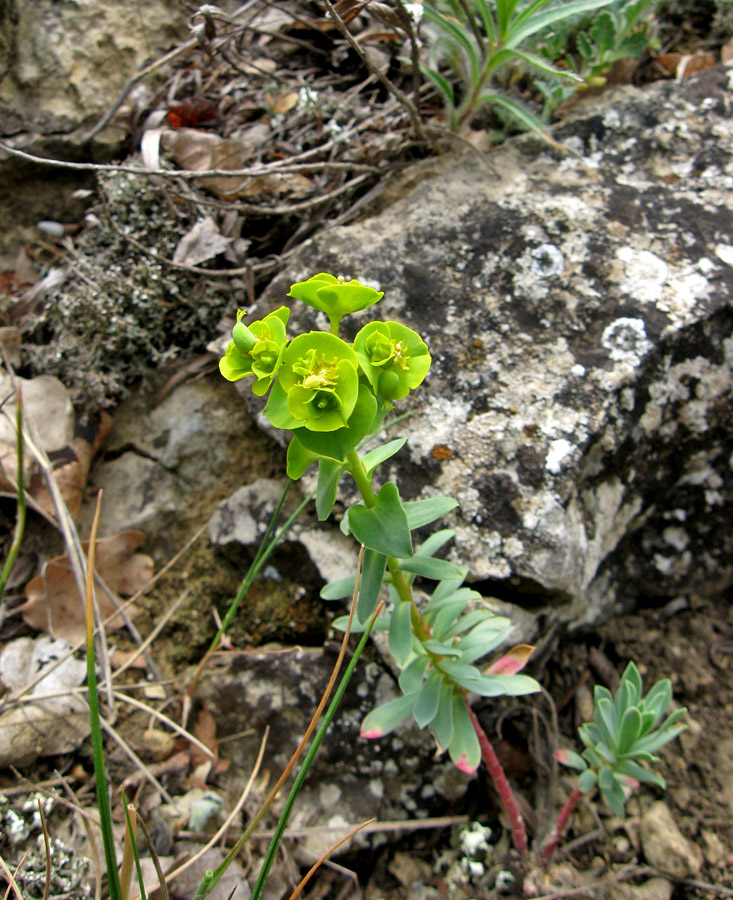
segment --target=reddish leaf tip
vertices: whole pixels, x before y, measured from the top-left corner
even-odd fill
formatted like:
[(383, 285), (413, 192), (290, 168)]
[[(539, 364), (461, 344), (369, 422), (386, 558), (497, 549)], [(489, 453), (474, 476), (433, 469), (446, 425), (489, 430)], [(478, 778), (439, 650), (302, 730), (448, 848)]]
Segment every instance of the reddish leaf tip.
[(465, 752), (464, 751), (456, 762), (457, 768), (466, 774), (473, 775), (476, 771), (479, 765), (471, 765)]

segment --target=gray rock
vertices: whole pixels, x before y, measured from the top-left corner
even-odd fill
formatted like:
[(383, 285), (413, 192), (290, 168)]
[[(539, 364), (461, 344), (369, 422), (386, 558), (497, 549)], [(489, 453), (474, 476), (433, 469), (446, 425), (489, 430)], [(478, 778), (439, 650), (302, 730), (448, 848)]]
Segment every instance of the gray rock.
[[(284, 302), (290, 284), (322, 270), (357, 277), (386, 291), (378, 316), (398, 319), (426, 336), (434, 364), (425, 385), (415, 394), (408, 445), (391, 467), (408, 499), (442, 492), (457, 497), (461, 505), (450, 523), (458, 532), (452, 557), (468, 566), (487, 593), (547, 611), (573, 626), (595, 622), (642, 596), (669, 596), (731, 582), (732, 531), (720, 525), (730, 517), (733, 482), (730, 465), (733, 262), (730, 153), (733, 148), (728, 71), (717, 68), (684, 82), (610, 91), (556, 130), (555, 136), (577, 155), (557, 156), (531, 138), (511, 142), (491, 156), (498, 178), (473, 157), (426, 162), (406, 176), (407, 194), (391, 206), (358, 224), (330, 229), (305, 244), (254, 311), (257, 316)], [(293, 307), (290, 334), (325, 324), (311, 309)], [(373, 308), (353, 317), (352, 331), (375, 315)]]
[(678, 878), (693, 877), (699, 873), (702, 865), (702, 852), (681, 834), (667, 805), (660, 801), (652, 804), (642, 815), (640, 831), (643, 851), (648, 862), (661, 871)]
[[(271, 468), (280, 470), (280, 458), (251, 421), (232, 386), (216, 374), (180, 385), (156, 406), (147, 395), (123, 403), (115, 412), (115, 430), (107, 448), (105, 460), (94, 473), (94, 486), (105, 490), (100, 527), (100, 535), (109, 535), (126, 528), (139, 528), (148, 534), (148, 551), (160, 556), (168, 555), (178, 549), (197, 524), (206, 521), (217, 502), (243, 481), (251, 481), (257, 473), (268, 474)], [(94, 505), (87, 504), (82, 510), (82, 529), (88, 529)]]

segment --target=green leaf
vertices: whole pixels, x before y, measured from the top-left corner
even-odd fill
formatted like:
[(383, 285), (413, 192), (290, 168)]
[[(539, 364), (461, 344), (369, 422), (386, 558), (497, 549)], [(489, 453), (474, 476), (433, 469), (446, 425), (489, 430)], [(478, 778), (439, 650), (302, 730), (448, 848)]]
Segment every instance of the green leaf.
[(420, 688), (413, 712), (413, 716), (419, 727), (423, 728), (428, 726), (434, 719), (438, 711), (440, 699), (441, 687), (443, 680), (440, 673), (433, 670)]
[(555, 756), (558, 762), (563, 765), (573, 768), (580, 771), (584, 771), (588, 768), (588, 764), (582, 756), (573, 750), (567, 749), (561, 749), (556, 751)]
[(325, 521), (330, 515), (335, 501), (340, 478), (344, 471), (345, 464), (330, 460), (321, 460), (319, 464), (316, 500), (316, 508), (319, 521)]
[(366, 547), (387, 555), (400, 558), (412, 556), (412, 543), (407, 516), (396, 485), (389, 482), (383, 485), (377, 496), (375, 505), (371, 508), (358, 504), (349, 508), (348, 526), (356, 539)]
[[(415, 555), (405, 559), (400, 559), (399, 566), (400, 570), (416, 574), (434, 580), (440, 580), (458, 577), (464, 577), (468, 570), (464, 567), (459, 567), (445, 560)], [(396, 552), (392, 555), (399, 556)]]
[(642, 727), (642, 718), (641, 714), (637, 708), (632, 706), (624, 711), (619, 726), (618, 747), (618, 751), (620, 755), (630, 752), (641, 733)]
[(589, 35), (596, 43), (601, 57), (614, 47), (616, 31), (614, 20), (610, 13), (606, 10), (603, 10), (594, 17), (593, 23), (589, 30)]
[(473, 84), (478, 83), (480, 67), (480, 61), (472, 34), (458, 23), (445, 17), (428, 4), (423, 4), (425, 18), (432, 21), (440, 27), (446, 35), (450, 36), (465, 53), (470, 65), (470, 77)]
[(443, 529), (436, 532), (426, 539), (415, 552), (415, 555), (425, 557), (431, 557), (455, 536), (456, 532), (450, 529)]
[(618, 727), (615, 714), (615, 707), (611, 699), (607, 697), (601, 697), (595, 700), (595, 719), (596, 723), (604, 735), (604, 738), (609, 747), (616, 747), (618, 744)]
[(409, 601), (399, 602), (392, 613), (389, 632), (389, 649), (391, 654), (400, 665), (404, 665), (409, 657), (412, 649), (413, 639), (411, 620), (411, 605)]
[(614, 0), (575, 0), (552, 6), (550, 9), (538, 13), (537, 9), (545, 3), (538, 4), (537, 0), (534, 4), (524, 9), (512, 24), (506, 43), (507, 46), (518, 47), (528, 37), (539, 32), (564, 19), (583, 13), (590, 12), (610, 4)]
[[(389, 622), (388, 618), (384, 616), (379, 616), (375, 622), (373, 627), (373, 631), (387, 631), (389, 628)], [(337, 618), (332, 622), (332, 627), (340, 631), (346, 631), (347, 625), (350, 617), (345, 615)], [(366, 629), (368, 623), (359, 624), (355, 617), (352, 622), (351, 633), (356, 634), (363, 633)]]
[(465, 705), (464, 697), (459, 693), (454, 693), (453, 700), (453, 734), (449, 749), (450, 756), (456, 766), (465, 773), (472, 775), (477, 769), (481, 759), (481, 752), (477, 736)]
[(482, 622), (495, 617), (493, 612), (485, 609), (477, 609), (469, 612), (460, 618), (450, 630), (445, 634), (441, 635), (442, 639), (445, 640), (456, 637), (466, 631), (473, 628), (478, 624)]
[[(469, 588), (461, 588), (451, 591), (451, 586), (462, 583), (463, 579), (457, 580), (451, 579), (443, 582), (434, 590), (430, 600), (424, 610), (424, 614), (433, 614), (437, 612), (447, 604), (451, 604), (460, 600), (467, 602), (471, 600), (479, 601), (483, 599), (479, 593)], [(446, 585), (446, 590), (440, 590), (442, 585)]]
[(481, 674), (476, 668), (461, 661), (449, 659), (442, 659), (435, 665), (459, 686), (467, 690), (473, 690), (473, 687), (481, 680)]
[(596, 785), (597, 777), (596, 772), (592, 769), (586, 769), (580, 776), (578, 780), (578, 788), (584, 793), (589, 791)]
[(687, 728), (685, 725), (680, 725), (667, 730), (661, 729), (638, 740), (634, 748), (634, 755), (640, 752), (644, 752), (653, 754), (663, 746), (671, 741)]
[(510, 50), (512, 57), (522, 62), (527, 66), (542, 73), (543, 75), (555, 78), (562, 78), (579, 83), (583, 83), (583, 79), (571, 71), (564, 69), (560, 69), (550, 63), (541, 57), (535, 54), (514, 49)]
[(379, 465), (392, 457), (403, 447), (408, 438), (399, 438), (384, 444), (368, 452), (362, 457), (362, 461), (367, 477), (370, 477), (374, 471)]
[(672, 698), (672, 688), (670, 679), (662, 679), (655, 684), (649, 691), (643, 700), (644, 711), (651, 711), (655, 714), (654, 724), (661, 719), (670, 703)]
[(486, 34), (491, 44), (497, 44), (497, 37), (496, 26), (493, 17), (492, 11), (487, 0), (475, 0), (475, 4), (481, 17)]
[(453, 735), (453, 703), (454, 691), (452, 685), (445, 679), (441, 679), (438, 711), (430, 726), (441, 750), (445, 749), (450, 745)]
[(444, 606), (437, 615), (432, 622), (431, 627), (432, 634), (435, 639), (445, 642), (449, 640), (451, 636), (447, 633), (464, 611), (466, 602), (460, 601)]
[(527, 694), (538, 692), (540, 690), (540, 686), (537, 681), (529, 676), (520, 674), (506, 675), (495, 675), (489, 674), (481, 676), (481, 683), (488, 686), (489, 682), (503, 688), (502, 694), (509, 696), (523, 696)]
[(365, 623), (372, 614), (377, 604), (383, 581), (388, 556), (369, 549), (365, 549), (362, 562), (362, 570), (359, 585), (359, 593), (357, 601), (356, 616), (360, 623)]
[(651, 783), (663, 789), (667, 786), (662, 776), (655, 773), (640, 765), (633, 760), (629, 759), (618, 762), (615, 768), (617, 772), (628, 776), (642, 783)]
[(416, 700), (417, 694), (410, 694), (398, 698), (372, 710), (363, 721), (361, 728), (361, 736), (370, 739), (381, 737), (392, 731), (411, 715)]
[(603, 766), (598, 773), (598, 783), (603, 794), (609, 806), (615, 814), (620, 817), (624, 817), (625, 796), (622, 788), (610, 767), (608, 766)]
[(352, 597), (355, 584), (355, 576), (335, 580), (325, 585), (321, 590), (320, 595), (323, 600), (332, 601), (343, 599), (347, 597)]
[(476, 101), (477, 105), (487, 104), (500, 106), (508, 111), (512, 117), (527, 129), (538, 133), (545, 141), (552, 142), (543, 122), (521, 104), (505, 95), (494, 92), (485, 92), (480, 94)]
[(455, 109), (455, 97), (453, 89), (449, 81), (442, 75), (434, 69), (425, 65), (420, 65), (420, 70), (423, 76), (431, 81), (443, 98), (445, 102), (451, 109)]
[(458, 502), (454, 499), (446, 496), (440, 496), (416, 501), (408, 501), (405, 505), (410, 530), (414, 530), (431, 523), (444, 516), (458, 506)]
[(461, 653), (452, 644), (444, 643), (435, 639), (428, 639), (422, 642), (424, 648), (431, 653), (439, 656), (460, 657)]
[(585, 32), (579, 32), (576, 37), (576, 45), (579, 53), (583, 60), (590, 61), (595, 55), (595, 49), (589, 38)]
[(642, 679), (639, 670), (632, 660), (627, 665), (621, 677), (621, 684), (628, 684), (631, 691), (629, 705), (637, 705), (642, 696)]
[(296, 438), (292, 438), (289, 444), (287, 452), (287, 463), (286, 468), (288, 476), (293, 480), (300, 479), (308, 467), (314, 462), (321, 460), (323, 457), (319, 454), (314, 453), (308, 450), (299, 443)]
[(401, 672), (398, 681), (400, 688), (404, 694), (410, 694), (419, 690), (423, 680), (427, 667), (430, 662), (430, 658), (425, 654), (421, 654), (410, 661)]

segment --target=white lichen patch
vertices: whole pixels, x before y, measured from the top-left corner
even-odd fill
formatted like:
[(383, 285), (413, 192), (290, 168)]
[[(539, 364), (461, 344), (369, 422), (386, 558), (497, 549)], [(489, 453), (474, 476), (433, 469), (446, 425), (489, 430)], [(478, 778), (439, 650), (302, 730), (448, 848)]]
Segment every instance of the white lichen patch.
[(439, 397), (431, 397), (422, 414), (426, 421), (430, 423), (430, 428), (421, 431), (416, 429), (411, 431), (408, 441), (408, 445), (412, 457), (417, 461), (421, 461), (428, 457), (436, 444), (452, 444), (460, 427), (466, 423), (471, 407), (471, 403), (463, 398), (457, 397), (450, 399)]
[(638, 318), (622, 317), (609, 324), (604, 330), (601, 341), (603, 346), (609, 353), (612, 360), (616, 362), (626, 362), (636, 366), (645, 355), (652, 349), (653, 345), (647, 338), (644, 320)]
[(555, 474), (559, 474), (562, 467), (562, 463), (573, 451), (575, 445), (564, 439), (558, 439), (551, 442), (545, 462), (545, 466), (550, 473)]
[(620, 290), (632, 297), (636, 301), (653, 303), (658, 300), (668, 276), (668, 266), (666, 262), (648, 250), (640, 250), (626, 246), (619, 248), (617, 255), (624, 265), (624, 278), (620, 285)]

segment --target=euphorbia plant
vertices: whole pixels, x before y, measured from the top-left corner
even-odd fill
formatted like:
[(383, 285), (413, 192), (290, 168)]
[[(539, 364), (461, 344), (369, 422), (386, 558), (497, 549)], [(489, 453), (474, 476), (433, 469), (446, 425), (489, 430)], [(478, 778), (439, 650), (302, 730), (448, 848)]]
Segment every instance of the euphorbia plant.
[[(382, 737), (410, 717), (432, 731), (438, 745), (464, 773), (473, 773), (483, 758), (507, 808), (517, 849), (526, 851), (526, 838), (520, 812), (488, 739), (469, 704), (469, 696), (523, 695), (539, 690), (538, 682), (520, 673), (533, 649), (522, 644), (485, 669), (480, 661), (505, 642), (512, 627), (509, 620), (487, 609), (480, 594), (463, 585), (469, 570), (434, 556), (455, 534), (445, 528), (420, 541), (415, 533), (450, 512), (458, 503), (447, 496), (405, 502), (395, 482), (374, 486), (375, 471), (402, 448), (407, 438), (391, 440), (362, 453), (362, 445), (379, 431), (388, 412), (425, 380), (432, 359), (420, 334), (395, 321), (373, 321), (361, 328), (352, 344), (338, 336), (342, 317), (366, 309), (382, 299), (382, 293), (360, 283), (321, 273), (292, 286), (290, 295), (329, 315), (330, 331), (311, 331), (285, 340), (288, 311), (284, 307), (247, 327), (240, 314), (220, 369), (229, 381), (254, 375), (253, 391), (260, 397), (270, 390), (264, 412), (274, 426), (293, 432), (287, 455), (287, 474), (298, 480), (310, 465), (318, 465), (316, 508), (321, 521), (331, 516), (341, 476), (350, 475), (362, 498), (346, 510), (340, 528), (365, 547), (357, 604), (358, 632), (374, 612), (384, 584), (388, 587), (392, 604), (374, 626), (389, 633), (389, 648), (400, 668), (400, 697), (373, 710), (362, 723), (362, 735), (372, 738)], [(331, 600), (352, 596), (354, 577), (327, 584), (321, 596)], [(412, 587), (417, 576), (437, 583), (426, 602), (418, 603)]]
[(664, 788), (666, 783), (661, 775), (646, 766), (658, 762), (656, 751), (679, 735), (687, 726), (678, 723), (687, 711), (680, 707), (662, 720), (672, 698), (670, 679), (659, 680), (645, 695), (639, 670), (633, 662), (628, 663), (614, 696), (606, 687), (596, 685), (594, 692), (594, 719), (580, 727), (579, 734), (585, 748), (581, 755), (570, 749), (559, 750), (556, 755), (559, 762), (581, 772), (577, 783), (561, 812), (554, 829), (542, 852), (542, 861), (547, 861), (555, 850), (566, 822), (581, 795), (598, 787), (612, 810), (618, 816), (624, 816), (626, 797), (625, 790), (644, 782)]

